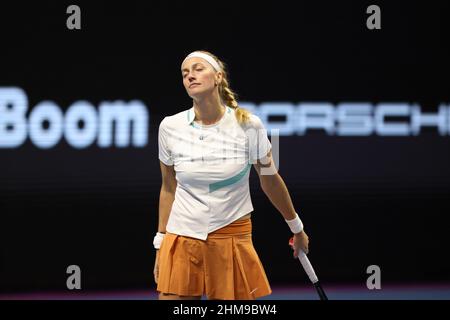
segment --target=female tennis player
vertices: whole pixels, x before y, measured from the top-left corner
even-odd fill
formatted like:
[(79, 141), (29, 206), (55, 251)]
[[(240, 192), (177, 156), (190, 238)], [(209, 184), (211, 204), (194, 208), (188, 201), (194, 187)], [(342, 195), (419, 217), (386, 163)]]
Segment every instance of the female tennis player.
[(234, 93), (230, 88), (225, 64), (214, 55), (206, 51), (194, 51), (183, 60), (181, 70), (184, 87), (193, 101), (192, 107), (162, 120), (159, 127), (158, 143), (162, 183), (159, 202), (159, 225), (153, 244), (157, 250), (154, 269), (154, 275), (160, 299), (200, 299), (205, 296), (209, 299), (241, 300), (254, 299), (271, 294), (271, 288), (262, 264), (253, 246), (251, 215), (253, 209), (249, 189), (249, 176), (252, 163), (257, 171), (262, 189), (267, 196), (286, 221), (294, 237), (294, 257), (298, 256), (300, 250), (308, 252), (308, 237), (303, 230), (303, 225), (294, 207), (285, 184), (274, 165), (271, 152), (271, 143), (260, 119), (238, 105)]

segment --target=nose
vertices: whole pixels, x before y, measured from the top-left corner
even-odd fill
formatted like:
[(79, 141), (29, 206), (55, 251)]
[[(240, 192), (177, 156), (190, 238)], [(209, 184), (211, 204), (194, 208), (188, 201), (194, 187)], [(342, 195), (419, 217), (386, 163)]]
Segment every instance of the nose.
[(195, 79), (195, 78), (191, 73), (188, 77), (189, 83), (192, 83)]

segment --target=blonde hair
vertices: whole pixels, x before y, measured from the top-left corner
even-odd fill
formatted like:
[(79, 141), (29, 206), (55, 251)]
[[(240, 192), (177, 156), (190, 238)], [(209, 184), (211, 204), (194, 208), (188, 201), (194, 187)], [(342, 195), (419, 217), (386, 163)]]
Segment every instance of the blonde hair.
[(242, 124), (248, 122), (250, 118), (251, 113), (247, 110), (239, 106), (237, 102), (237, 94), (230, 88), (226, 64), (220, 60), (217, 56), (207, 51), (201, 50), (197, 50), (209, 55), (214, 58), (219, 65), (220, 65), (223, 76), (222, 80), (218, 88), (220, 97), (223, 103), (236, 110), (235, 111), (235, 115), (238, 121), (238, 123)]

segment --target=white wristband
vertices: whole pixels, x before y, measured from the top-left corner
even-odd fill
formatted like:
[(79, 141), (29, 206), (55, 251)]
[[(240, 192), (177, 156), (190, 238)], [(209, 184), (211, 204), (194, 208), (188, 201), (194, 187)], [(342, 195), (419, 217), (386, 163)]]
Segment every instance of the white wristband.
[(289, 227), (292, 233), (296, 234), (301, 232), (302, 230), (303, 232), (303, 224), (299, 217), (297, 213), (296, 214), (296, 218), (295, 218), (291, 220), (285, 220)]
[(161, 244), (164, 238), (165, 233), (157, 232), (154, 238), (153, 243), (155, 249), (160, 249)]

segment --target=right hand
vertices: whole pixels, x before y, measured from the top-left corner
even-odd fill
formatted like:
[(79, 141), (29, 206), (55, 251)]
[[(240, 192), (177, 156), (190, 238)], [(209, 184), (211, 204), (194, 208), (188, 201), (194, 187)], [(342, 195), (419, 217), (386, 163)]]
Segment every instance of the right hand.
[(159, 253), (160, 249), (156, 250), (156, 254), (154, 268), (154, 279), (156, 284), (158, 283), (159, 269)]

